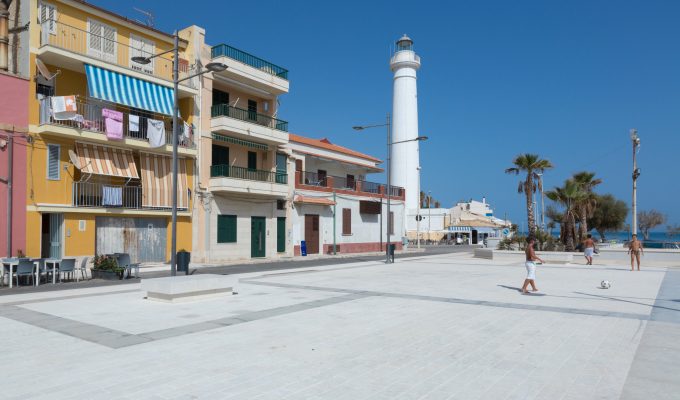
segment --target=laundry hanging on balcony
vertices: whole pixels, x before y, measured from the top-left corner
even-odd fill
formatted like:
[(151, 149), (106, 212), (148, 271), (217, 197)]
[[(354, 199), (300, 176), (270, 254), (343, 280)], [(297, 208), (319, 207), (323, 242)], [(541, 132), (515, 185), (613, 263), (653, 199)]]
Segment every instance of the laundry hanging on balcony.
[(102, 115), (104, 119), (105, 123), (105, 130), (107, 138), (111, 140), (123, 140), (123, 113), (115, 110), (104, 108), (102, 111)]
[(172, 115), (174, 96), (174, 91), (170, 88), (126, 75), (90, 65), (85, 64), (89, 94), (90, 97), (125, 105), (135, 108), (142, 109), (156, 113), (168, 115)]
[(81, 168), (81, 173), (111, 176), (138, 179), (139, 177), (133, 154), (131, 150), (80, 142), (76, 142), (76, 152), (80, 162)]
[(82, 115), (78, 114), (77, 113), (76, 95), (70, 95), (68, 96), (55, 96), (51, 97), (50, 102), (52, 116), (54, 120), (71, 120), (82, 123), (84, 119)]

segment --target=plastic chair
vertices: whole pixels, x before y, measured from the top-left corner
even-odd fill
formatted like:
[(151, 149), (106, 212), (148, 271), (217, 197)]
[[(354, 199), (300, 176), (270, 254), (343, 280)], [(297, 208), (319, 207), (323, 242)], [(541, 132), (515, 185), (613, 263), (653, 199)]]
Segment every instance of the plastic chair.
[(135, 278), (138, 278), (139, 273), (139, 269), (140, 263), (132, 263), (129, 254), (125, 253), (116, 253), (118, 265), (126, 270), (128, 273), (127, 279), (131, 277), (132, 271), (134, 268), (135, 272)]
[(33, 262), (28, 259), (20, 259), (15, 272), (16, 281), (16, 285), (19, 286), (19, 276), (30, 276), (32, 282), (35, 286), (34, 273), (34, 266)]
[(34, 264), (37, 269), (38, 273), (38, 277), (39, 281), (44, 273), (48, 277), (51, 272), (51, 270), (47, 270), (46, 266), (45, 265), (45, 258), (33, 258), (29, 260)]
[[(9, 267), (4, 265), (4, 263), (8, 262), (6, 263), (17, 261), (15, 260), (17, 259), (9, 257), (11, 258), (4, 258), (0, 259), (1, 264), (3, 265), (0, 265), (0, 285), (4, 286), (4, 281), (6, 273), (7, 274), (9, 274)], [(12, 279), (11, 275), (8, 279)]]
[[(81, 277), (82, 277), (84, 281), (87, 277), (87, 264), (89, 260), (89, 257), (83, 257), (80, 262), (80, 264), (77, 268), (77, 270), (81, 273)], [(77, 273), (76, 271), (76, 275), (77, 277)]]
[(72, 258), (68, 259), (63, 259), (60, 264), (59, 267), (58, 271), (59, 277), (59, 281), (61, 284), (62, 278), (62, 274), (66, 274), (70, 273), (71, 275), (71, 279), (73, 279), (73, 274), (75, 274), (75, 262), (76, 260)]

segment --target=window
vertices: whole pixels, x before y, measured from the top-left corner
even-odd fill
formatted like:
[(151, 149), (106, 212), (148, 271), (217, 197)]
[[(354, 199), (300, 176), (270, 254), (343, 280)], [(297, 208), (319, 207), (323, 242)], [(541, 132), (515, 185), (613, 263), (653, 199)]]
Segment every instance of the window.
[(277, 210), (285, 210), (286, 208), (286, 200), (278, 199), (277, 200)]
[(132, 61), (132, 57), (140, 56), (145, 57), (149, 57), (155, 54), (155, 44), (153, 41), (131, 34), (130, 37), (130, 65), (131, 69), (149, 74), (153, 74), (154, 70), (154, 62), (155, 58), (151, 58), (151, 63), (144, 65)]
[(236, 215), (218, 215), (217, 222), (217, 243), (237, 243), (237, 219)]
[(229, 94), (228, 92), (220, 91), (222, 90), (213, 89), (212, 94), (212, 106), (224, 104), (228, 105), (229, 103)]
[(229, 149), (230, 148), (214, 144), (212, 146), (212, 161), (211, 165), (215, 166), (216, 165), (229, 165)]
[(52, 35), (56, 35), (56, 29), (57, 11), (55, 6), (51, 4), (41, 2), (39, 5), (39, 21), (43, 26), (43, 33), (47, 32)]
[(348, 174), (346, 176), (346, 188), (354, 190), (355, 188), (355, 179), (354, 175)]
[(95, 20), (89, 19), (88, 24), (87, 43), (88, 55), (110, 62), (117, 62), (117, 54), (116, 29)]
[(254, 121), (258, 120), (257, 119), (257, 101), (253, 100), (248, 100), (248, 119)]
[(320, 186), (326, 187), (327, 185), (326, 186), (327, 171), (325, 170), (317, 170), (317, 178)]
[(394, 212), (390, 211), (389, 218), (389, 234), (392, 235), (394, 234)]
[(257, 169), (257, 153), (255, 152), (250, 152), (249, 150), (248, 155), (248, 169), (253, 170)]
[(350, 235), (352, 234), (351, 225), (351, 209), (349, 208), (343, 208), (342, 217), (342, 234), (345, 235)]
[(60, 180), (60, 167), (59, 169), (60, 161), (60, 146), (53, 144), (47, 144), (47, 180)]
[(288, 159), (286, 154), (280, 153), (276, 153), (276, 183), (285, 184), (287, 183), (287, 161)]
[(36, 94), (40, 97), (37, 98), (41, 98), (40, 96), (48, 97), (54, 96), (54, 87), (53, 85), (49, 85), (38, 83), (36, 85)]

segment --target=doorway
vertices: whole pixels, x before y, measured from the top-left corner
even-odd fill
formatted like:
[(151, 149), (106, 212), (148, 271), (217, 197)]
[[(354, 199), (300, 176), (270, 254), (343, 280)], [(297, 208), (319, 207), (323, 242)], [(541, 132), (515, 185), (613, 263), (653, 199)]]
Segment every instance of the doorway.
[(307, 214), (305, 216), (305, 239), (307, 251), (307, 254), (319, 254), (319, 215)]
[(258, 257), (265, 257), (266, 231), (266, 221), (265, 217), (251, 217), (251, 257), (255, 258)]
[(42, 258), (54, 258), (58, 259), (62, 258), (63, 252), (63, 214), (42, 214), (42, 220), (41, 255)]

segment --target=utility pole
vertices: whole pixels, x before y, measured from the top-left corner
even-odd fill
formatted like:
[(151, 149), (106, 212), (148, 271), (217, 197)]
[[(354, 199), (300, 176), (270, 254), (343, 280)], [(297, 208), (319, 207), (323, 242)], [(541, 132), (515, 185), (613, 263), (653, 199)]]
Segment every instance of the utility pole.
[(633, 152), (633, 169), (632, 178), (633, 184), (632, 189), (632, 234), (637, 234), (637, 203), (636, 199), (637, 191), (637, 180), (640, 174), (640, 170), (637, 168), (636, 155), (638, 150), (640, 146), (640, 139), (635, 128), (630, 130), (630, 137), (632, 142)]

